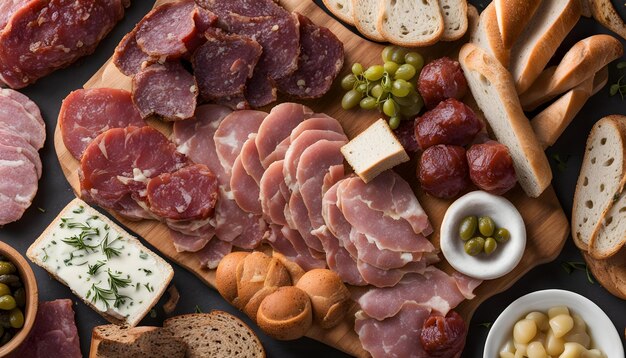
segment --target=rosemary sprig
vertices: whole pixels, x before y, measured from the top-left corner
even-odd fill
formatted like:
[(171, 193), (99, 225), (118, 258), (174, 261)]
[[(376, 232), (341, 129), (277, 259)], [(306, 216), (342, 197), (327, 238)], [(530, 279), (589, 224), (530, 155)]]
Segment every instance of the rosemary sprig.
[(117, 248), (112, 246), (115, 242), (121, 238), (122, 237), (119, 237), (114, 240), (110, 242), (109, 241), (109, 234), (108, 231), (100, 245), (101, 249), (103, 253), (107, 258), (107, 260), (109, 260), (114, 256), (120, 256), (121, 254), (120, 248)]
[(127, 287), (131, 284), (131, 280), (127, 278), (126, 279), (117, 274), (114, 274), (109, 268), (108, 272), (108, 276), (109, 276), (108, 280), (109, 284), (111, 290), (116, 293), (118, 292), (118, 288), (122, 288)]
[(552, 154), (552, 159), (556, 162), (558, 171), (560, 172), (564, 172), (567, 168), (567, 161), (569, 160), (569, 156), (565, 154), (562, 158), (560, 154)]
[(104, 304), (107, 309), (110, 307), (109, 300), (115, 300), (116, 293), (109, 289), (105, 289), (98, 286), (94, 283), (91, 287), (86, 296), (88, 300), (91, 296), (91, 302), (95, 304), (100, 301)]
[(94, 265), (88, 265), (88, 274), (92, 276), (98, 275), (97, 274), (98, 272), (101, 267), (105, 265), (105, 263), (101, 261), (97, 261)]
[(592, 276), (587, 265), (583, 262), (568, 262), (564, 261), (561, 263), (561, 267), (569, 274), (576, 270), (585, 271), (587, 278), (588, 282), (592, 284), (596, 283)]

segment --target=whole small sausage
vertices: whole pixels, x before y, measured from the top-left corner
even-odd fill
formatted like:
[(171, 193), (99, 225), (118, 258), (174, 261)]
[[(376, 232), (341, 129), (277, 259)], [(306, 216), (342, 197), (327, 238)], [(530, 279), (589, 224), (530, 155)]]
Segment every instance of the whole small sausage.
[(424, 322), (420, 336), (420, 340), (425, 351), (432, 357), (453, 357), (462, 351), (466, 339), (467, 331), (464, 321), (460, 315), (454, 311), (450, 311), (446, 317), (432, 313)]
[(424, 191), (431, 195), (439, 198), (448, 199), (456, 196), (468, 187), (470, 183), (465, 149), (459, 146), (441, 145), (437, 145), (427, 149), (421, 156), (417, 175)]
[(393, 131), (400, 143), (404, 148), (407, 153), (414, 153), (418, 152), (419, 148), (418, 144), (415, 137), (415, 125), (416, 121), (408, 120), (404, 121), (401, 121), (400, 126)]
[(441, 144), (464, 146), (470, 144), (478, 133), (484, 128), (484, 124), (476, 115), (472, 109), (463, 103), (455, 99), (448, 99), (438, 104), (434, 109), (427, 112), (421, 117), (416, 120), (415, 129), (415, 136), (420, 149), (424, 150), (434, 145)]
[(442, 57), (427, 64), (421, 71), (418, 81), (418, 90), (422, 97), (427, 108), (430, 109), (435, 107), (442, 101), (449, 98), (462, 99), (467, 92), (467, 82), (459, 62), (446, 57)]
[(466, 153), (469, 167), (469, 174), (472, 181), (479, 188), (493, 194), (500, 195), (504, 194), (515, 186), (517, 179), (512, 159), (506, 146), (495, 141), (489, 141), (485, 143), (473, 145)]

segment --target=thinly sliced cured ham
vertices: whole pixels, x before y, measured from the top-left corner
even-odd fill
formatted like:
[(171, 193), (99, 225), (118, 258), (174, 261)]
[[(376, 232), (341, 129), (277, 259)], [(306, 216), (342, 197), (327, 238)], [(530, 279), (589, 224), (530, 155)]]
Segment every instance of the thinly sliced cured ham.
[(426, 259), (410, 262), (399, 268), (389, 269), (382, 269), (357, 259), (357, 267), (359, 272), (365, 281), (369, 284), (376, 287), (393, 287), (406, 275), (415, 273), (422, 274), (430, 264), (438, 261), (435, 255), (435, 260), (433, 261)]
[(261, 111), (247, 110), (233, 112), (224, 118), (219, 125), (213, 137), (219, 160), (223, 167), (225, 172), (230, 176), (232, 167), (244, 144), (251, 134), (256, 133), (268, 114)]
[(24, 138), (11, 132), (0, 129), (0, 145), (5, 146), (16, 148), (17, 151), (21, 153), (29, 159), (31, 163), (33, 163), (37, 172), (38, 178), (41, 178), (42, 170), (42, 163), (38, 153), (32, 146), (31, 144), (27, 142)]
[[(296, 253), (294, 261), (304, 269), (308, 271), (317, 268), (325, 268), (326, 266), (325, 259), (316, 257), (312, 254), (310, 248), (306, 243), (298, 231), (283, 226), (280, 231), (281, 233), (291, 244)], [(280, 252), (286, 255), (287, 253)]]
[(0, 96), (7, 97), (17, 102), (29, 113), (43, 126), (45, 127), (45, 123), (42, 116), (39, 108), (30, 98), (23, 94), (15, 90), (2, 88), (0, 91)]
[(24, 138), (37, 150), (42, 148), (46, 138), (45, 125), (41, 122), (40, 117), (36, 117), (31, 113), (19, 102), (7, 96), (0, 96), (0, 129), (13, 133)]
[(247, 212), (259, 215), (263, 214), (260, 198), (260, 190), (259, 186), (252, 176), (247, 173), (242, 162), (242, 156), (238, 156), (232, 169), (230, 184), (232, 194), (235, 201), (239, 206), (242, 209)]
[(0, 226), (19, 220), (30, 205), (37, 192), (38, 186), (38, 176), (34, 165), (18, 148), (0, 145)]
[(336, 119), (322, 113), (314, 113), (311, 117), (297, 125), (292, 131), (290, 135), (290, 142), (294, 141), (303, 133), (310, 130), (323, 130), (330, 131), (346, 135), (345, 134), (341, 125)]
[(215, 269), (218, 265), (222, 258), (229, 254), (232, 250), (233, 246), (230, 242), (226, 242), (216, 238), (211, 239), (204, 248), (197, 252), (196, 254), (202, 267), (205, 267), (209, 269)]
[(187, 235), (183, 234), (178, 231), (169, 229), (170, 237), (175, 248), (177, 252), (197, 252), (203, 249), (207, 244), (213, 237), (213, 233), (209, 233), (208, 235), (199, 236), (195, 236)]
[(324, 250), (320, 241), (313, 233), (313, 228), (308, 215), (308, 211), (301, 192), (292, 193), (288, 204), (289, 214), (289, 220), (290, 228), (292, 224), (294, 229), (298, 231), (310, 249), (316, 251), (315, 255), (323, 255)]
[(369, 240), (366, 235), (359, 232), (353, 228), (350, 233), (349, 237), (350, 241), (354, 246), (354, 249), (358, 260), (362, 261), (369, 264), (382, 269), (391, 269), (400, 268), (411, 262), (419, 261), (423, 258), (423, 253), (394, 251), (385, 249), (378, 248), (373, 240)]
[(256, 134), (252, 134), (244, 144), (241, 150), (240, 155), (242, 164), (246, 172), (254, 179), (257, 184), (259, 184), (265, 171), (261, 163), (256, 145)]
[(273, 162), (265, 171), (261, 179), (260, 186), (260, 197), (263, 213), (267, 220), (280, 225), (289, 226), (285, 216), (285, 212), (288, 211), (287, 199), (283, 193), (288, 192), (284, 179), (283, 170), (283, 160), (278, 160), (280, 161)]

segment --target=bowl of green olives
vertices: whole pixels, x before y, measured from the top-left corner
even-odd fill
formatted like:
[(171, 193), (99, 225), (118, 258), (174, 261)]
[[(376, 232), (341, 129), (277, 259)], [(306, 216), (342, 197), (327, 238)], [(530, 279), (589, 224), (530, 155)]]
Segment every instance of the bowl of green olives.
[(0, 241), (0, 357), (4, 356), (17, 348), (26, 338), (34, 325), (38, 304), (38, 289), (34, 274), (29, 264), (21, 254), (4, 242)]
[(525, 249), (526, 239), (526, 231), (524, 222), (519, 212), (512, 203), (505, 198), (482, 191), (473, 191), (459, 198), (449, 207), (444, 217), (441, 227), (440, 244), (442, 252), (448, 262), (458, 271), (472, 277), (485, 280), (498, 278), (505, 275), (514, 269), (522, 258)]

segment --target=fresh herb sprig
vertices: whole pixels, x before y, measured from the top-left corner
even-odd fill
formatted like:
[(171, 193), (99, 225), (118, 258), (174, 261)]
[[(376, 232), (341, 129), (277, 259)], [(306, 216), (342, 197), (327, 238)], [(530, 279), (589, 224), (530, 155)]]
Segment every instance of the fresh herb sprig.
[(111, 246), (122, 237), (119, 237), (110, 242), (109, 241), (109, 234), (108, 231), (101, 243), (100, 246), (103, 253), (107, 258), (107, 260), (109, 260), (114, 256), (120, 256), (121, 254), (121, 248), (117, 247), (115, 247)]
[[(610, 96), (614, 96), (618, 94), (619, 93), (622, 99), (626, 98), (626, 74), (622, 74), (619, 78), (616, 83), (612, 84), (609, 91)], [(617, 64), (617, 69), (623, 72), (624, 69), (626, 69), (626, 61), (622, 61)]]
[(561, 263), (561, 267), (569, 274), (577, 270), (585, 272), (589, 283), (593, 284), (596, 282), (595, 281), (589, 270), (588, 266), (583, 262), (575, 262), (565, 261)]
[(93, 265), (89, 265), (88, 263), (88, 274), (92, 276), (96, 276), (100, 268), (105, 265), (105, 262), (99, 261), (98, 261)]

